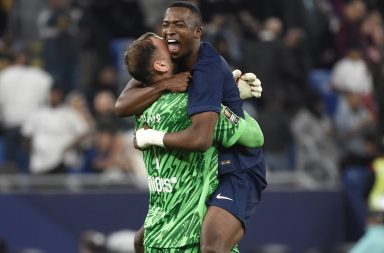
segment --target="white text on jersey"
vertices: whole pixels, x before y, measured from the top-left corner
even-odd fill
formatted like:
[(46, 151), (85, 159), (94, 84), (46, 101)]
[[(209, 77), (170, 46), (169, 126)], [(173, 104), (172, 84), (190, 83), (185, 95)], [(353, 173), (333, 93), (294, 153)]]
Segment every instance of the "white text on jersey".
[(177, 183), (177, 179), (176, 177), (168, 178), (153, 177), (149, 176), (148, 179), (148, 186), (150, 191), (154, 191), (160, 193), (160, 192), (171, 193), (173, 190), (173, 185)]

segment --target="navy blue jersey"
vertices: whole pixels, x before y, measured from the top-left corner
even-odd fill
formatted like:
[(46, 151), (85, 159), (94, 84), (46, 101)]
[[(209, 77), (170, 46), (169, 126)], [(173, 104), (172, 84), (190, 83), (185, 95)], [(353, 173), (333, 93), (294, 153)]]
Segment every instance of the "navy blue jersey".
[[(197, 61), (192, 71), (192, 82), (188, 89), (189, 104), (188, 105), (188, 112), (190, 116), (203, 112), (212, 111), (220, 113), (221, 107), (221, 103), (228, 107), (239, 116), (244, 117), (242, 106), (242, 101), (240, 97), (238, 88), (234, 80), (231, 69), (225, 60), (209, 43), (203, 42), (201, 43)], [(219, 174), (223, 174), (231, 172), (253, 168), (262, 161), (261, 149), (257, 148), (253, 149), (244, 147), (239, 145), (235, 145), (228, 149), (219, 147)]]
[(227, 106), (237, 115), (243, 117), (242, 102), (240, 98), (239, 91), (233, 77), (232, 72), (228, 64), (222, 56), (208, 43), (201, 42), (198, 59), (193, 68), (191, 84), (188, 90), (189, 103), (188, 106), (188, 112), (190, 116), (194, 114), (209, 111), (214, 111), (220, 114), (221, 107), (221, 103)]

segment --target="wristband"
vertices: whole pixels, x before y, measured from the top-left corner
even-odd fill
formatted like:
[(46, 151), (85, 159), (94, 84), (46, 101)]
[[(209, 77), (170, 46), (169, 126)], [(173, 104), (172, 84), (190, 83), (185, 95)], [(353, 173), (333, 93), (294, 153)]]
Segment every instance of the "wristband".
[(165, 147), (163, 141), (165, 133), (166, 132), (161, 132), (156, 130), (150, 129), (143, 129), (143, 128), (136, 131), (136, 139), (137, 145), (141, 148), (146, 148), (152, 145), (160, 146), (161, 147)]
[(165, 147), (164, 144), (163, 140), (165, 135), (165, 132), (163, 132), (151, 129), (146, 129), (149, 140), (150, 139), (149, 143), (153, 145), (159, 146), (161, 147)]

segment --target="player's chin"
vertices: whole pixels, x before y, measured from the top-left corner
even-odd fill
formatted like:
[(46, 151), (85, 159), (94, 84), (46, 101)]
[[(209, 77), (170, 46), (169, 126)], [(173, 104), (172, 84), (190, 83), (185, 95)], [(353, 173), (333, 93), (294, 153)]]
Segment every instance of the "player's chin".
[(177, 59), (181, 58), (185, 56), (185, 52), (184, 52), (180, 49), (176, 50), (169, 51), (170, 55), (172, 59)]
[(182, 55), (179, 53), (170, 53), (171, 58), (174, 60), (176, 60), (182, 58)]

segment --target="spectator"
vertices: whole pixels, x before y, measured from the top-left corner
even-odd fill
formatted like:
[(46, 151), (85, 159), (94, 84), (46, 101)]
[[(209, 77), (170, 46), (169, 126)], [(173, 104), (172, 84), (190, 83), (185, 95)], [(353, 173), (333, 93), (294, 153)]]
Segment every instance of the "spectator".
[(257, 38), (257, 35), (261, 28), (260, 22), (254, 17), (250, 11), (246, 9), (243, 9), (239, 11), (239, 24), (244, 38), (247, 39), (253, 39)]
[(37, 22), (39, 35), (43, 43), (43, 58), (46, 69), (62, 87), (65, 93), (79, 87), (77, 74), (78, 62), (78, 56), (80, 51), (79, 30), (79, 25), (82, 15), (81, 10), (71, 7), (71, 0), (48, 0), (49, 6), (39, 13)]
[(373, 83), (374, 97), (377, 105), (378, 113), (378, 117), (380, 128), (384, 132), (384, 99), (382, 99), (382, 94), (384, 94), (384, 75), (382, 70), (384, 65), (384, 27), (383, 18), (380, 12), (376, 10), (372, 10), (368, 15), (363, 22), (361, 28), (364, 36), (365, 42), (365, 57), (371, 70), (373, 78)]
[(342, 153), (345, 159), (346, 164), (358, 160), (363, 161), (365, 157), (371, 157), (371, 152), (367, 145), (367, 141), (366, 137), (375, 132), (376, 130), (374, 118), (371, 112), (364, 107), (361, 96), (356, 93), (351, 92), (341, 99), (340, 103), (334, 116), (336, 125), (338, 139)]
[[(273, 17), (271, 17), (263, 22), (263, 27), (258, 34), (258, 39), (250, 39), (245, 42), (245, 51), (247, 52), (244, 56), (242, 61), (240, 64), (240, 68), (245, 72), (254, 72), (263, 83), (263, 94), (262, 101), (267, 101), (274, 97), (274, 93), (279, 92), (284, 84), (281, 78), (282, 73), (281, 58), (282, 60), (284, 46), (281, 37), (283, 30), (283, 25), (280, 19)], [(285, 98), (279, 95), (279, 98), (285, 99)]]
[(96, 129), (109, 129), (115, 131), (126, 129), (126, 125), (123, 120), (116, 117), (114, 109), (115, 98), (111, 92), (107, 91), (100, 91), (95, 95), (93, 103), (93, 112), (96, 124)]
[(239, 61), (242, 57), (241, 47), (242, 41), (239, 35), (239, 27), (235, 21), (234, 16), (229, 13), (225, 12), (226, 13), (216, 13), (212, 15), (210, 22), (205, 25), (205, 38), (204, 40), (209, 42), (214, 45), (217, 50), (221, 53), (224, 52), (223, 56), (228, 62), (232, 67), (238, 65)]
[(41, 69), (29, 66), (29, 59), (27, 51), (21, 51), (16, 54), (13, 64), (2, 71), (0, 77), (0, 116), (1, 122), (4, 128), (4, 134), (6, 158), (9, 167), (16, 169), (18, 167), (22, 172), (26, 170), (22, 161), (20, 151), (21, 147), (20, 134), (20, 128), (27, 118), (34, 113), (48, 102), (49, 90), (52, 84), (53, 80), (51, 76)]
[(147, 175), (141, 151), (136, 149), (133, 144), (134, 139), (135, 135), (133, 130), (130, 130), (122, 134), (125, 153), (125, 155), (129, 157), (130, 162), (132, 170), (132, 175), (134, 178), (134, 182), (137, 187), (141, 189), (147, 189), (148, 187), (147, 179)]
[(65, 159), (67, 154), (72, 152), (86, 134), (89, 129), (84, 121), (77, 112), (67, 106), (63, 102), (64, 94), (60, 87), (55, 86), (51, 89), (50, 98), (50, 105), (38, 110), (29, 117), (22, 127), (22, 133), (26, 138), (30, 152), (30, 172), (33, 174), (46, 174), (65, 173), (68, 165)]
[(122, 136), (118, 133), (110, 129), (101, 128), (96, 131), (94, 135), (92, 147), (87, 151), (85, 165), (83, 172), (88, 173), (119, 173), (119, 174), (132, 171), (130, 156), (125, 150)]
[(82, 93), (74, 91), (67, 95), (66, 100), (66, 104), (71, 108), (78, 112), (79, 114), (82, 118), (89, 129), (93, 130), (95, 127), (95, 121), (91, 112), (88, 107), (87, 101), (85, 97)]
[(153, 28), (157, 26), (160, 20), (162, 20), (164, 15), (164, 10), (174, 1), (172, 0), (139, 0), (141, 1), (137, 1), (143, 13), (145, 25), (149, 28)]
[(282, 19), (286, 27), (291, 28), (296, 27), (302, 29), (305, 34), (305, 38), (307, 46), (307, 50), (311, 53), (311, 60), (313, 61), (313, 65), (318, 68), (325, 67), (329, 68), (335, 59), (334, 46), (333, 27), (336, 20), (335, 13), (331, 6), (341, 0), (326, 1), (328, 0), (292, 0), (290, 1), (281, 1), (280, 6), (281, 4)]
[(1, 71), (12, 64), (13, 57), (12, 52), (13, 49), (12, 46), (13, 39), (10, 33), (7, 33), (1, 37), (0, 38), (0, 71)]
[(310, 58), (308, 52), (308, 47), (306, 43), (306, 38), (305, 33), (302, 29), (296, 28), (289, 28), (286, 32), (284, 38), (284, 44), (283, 57), (281, 58), (282, 64), (282, 79), (284, 80), (284, 84), (281, 88), (283, 89), (286, 94), (286, 100), (290, 108), (299, 101), (305, 101), (308, 93), (308, 76), (309, 70), (311, 66)]
[(352, 0), (345, 4), (343, 8), (343, 16), (338, 30), (335, 36), (335, 44), (337, 59), (344, 57), (347, 52), (348, 45), (352, 43), (361, 43), (363, 39), (362, 40), (362, 35), (360, 31), (360, 25), (366, 13), (366, 6), (364, 1), (360, 0)]
[(291, 125), (292, 132), (294, 139), (296, 149), (296, 169), (308, 177), (314, 187), (319, 187), (337, 184), (338, 180), (339, 151), (336, 143), (334, 140), (335, 131), (331, 120), (327, 114), (326, 114), (324, 102), (316, 93), (312, 92), (306, 97), (307, 105), (299, 110), (292, 120)]
[(10, 1), (6, 0), (3, 2), (9, 2), (10, 5), (8, 21), (7, 30), (12, 33), (15, 38), (25, 43), (32, 43), (37, 42), (39, 37), (37, 28), (36, 19), (39, 14), (42, 10), (47, 4), (47, 0), (35, 0), (31, 1), (27, 0), (14, 0)]
[(347, 216), (348, 221), (347, 226), (347, 240), (357, 240), (363, 234), (365, 226), (366, 208), (366, 199), (369, 187), (369, 180), (371, 173), (369, 168), (373, 158), (376, 154), (376, 150), (373, 148), (376, 140), (376, 128), (374, 118), (370, 111), (366, 109), (362, 102), (362, 98), (359, 94), (353, 93), (347, 93), (341, 100), (334, 116), (335, 120), (338, 140), (341, 153), (341, 177), (343, 186), (345, 190), (349, 205)]
[(376, 108), (373, 94), (373, 90), (372, 75), (366, 63), (363, 58), (361, 45), (355, 44), (351, 44), (348, 48), (346, 56), (341, 59), (337, 62), (332, 70), (331, 79), (331, 84), (342, 99), (346, 94), (355, 93), (362, 97), (364, 105), (373, 113), (376, 114)]
[(92, 142), (92, 136), (95, 130), (95, 121), (87, 105), (87, 101), (85, 97), (79, 92), (73, 91), (67, 95), (66, 100), (66, 104), (72, 109), (79, 114), (80, 118), (82, 119), (89, 130), (79, 143), (74, 149), (73, 151), (67, 154), (66, 158), (69, 163), (71, 168), (75, 173), (79, 171), (83, 165), (84, 155), (87, 149), (91, 148)]
[(284, 109), (284, 105), (281, 98), (277, 97), (277, 93), (275, 98), (270, 99), (260, 112), (258, 117), (258, 121), (263, 130), (265, 141), (263, 148), (266, 161), (269, 171), (284, 171), (291, 170), (292, 166), (290, 158), (290, 149), (292, 137), (290, 129), (290, 118)]
[(331, 80), (333, 88), (341, 94), (351, 92), (356, 92), (362, 95), (367, 96), (372, 95), (372, 76), (368, 67), (366, 63), (363, 58), (362, 49), (360, 45), (354, 43), (349, 45), (345, 56), (336, 63), (332, 70)]
[(90, 87), (88, 93), (89, 97), (89, 101), (92, 101), (96, 95), (98, 93), (102, 91), (106, 91), (110, 92), (115, 98), (118, 94), (119, 90), (118, 91), (117, 71), (115, 67), (111, 65), (107, 65), (100, 68), (96, 75), (96, 79)]

